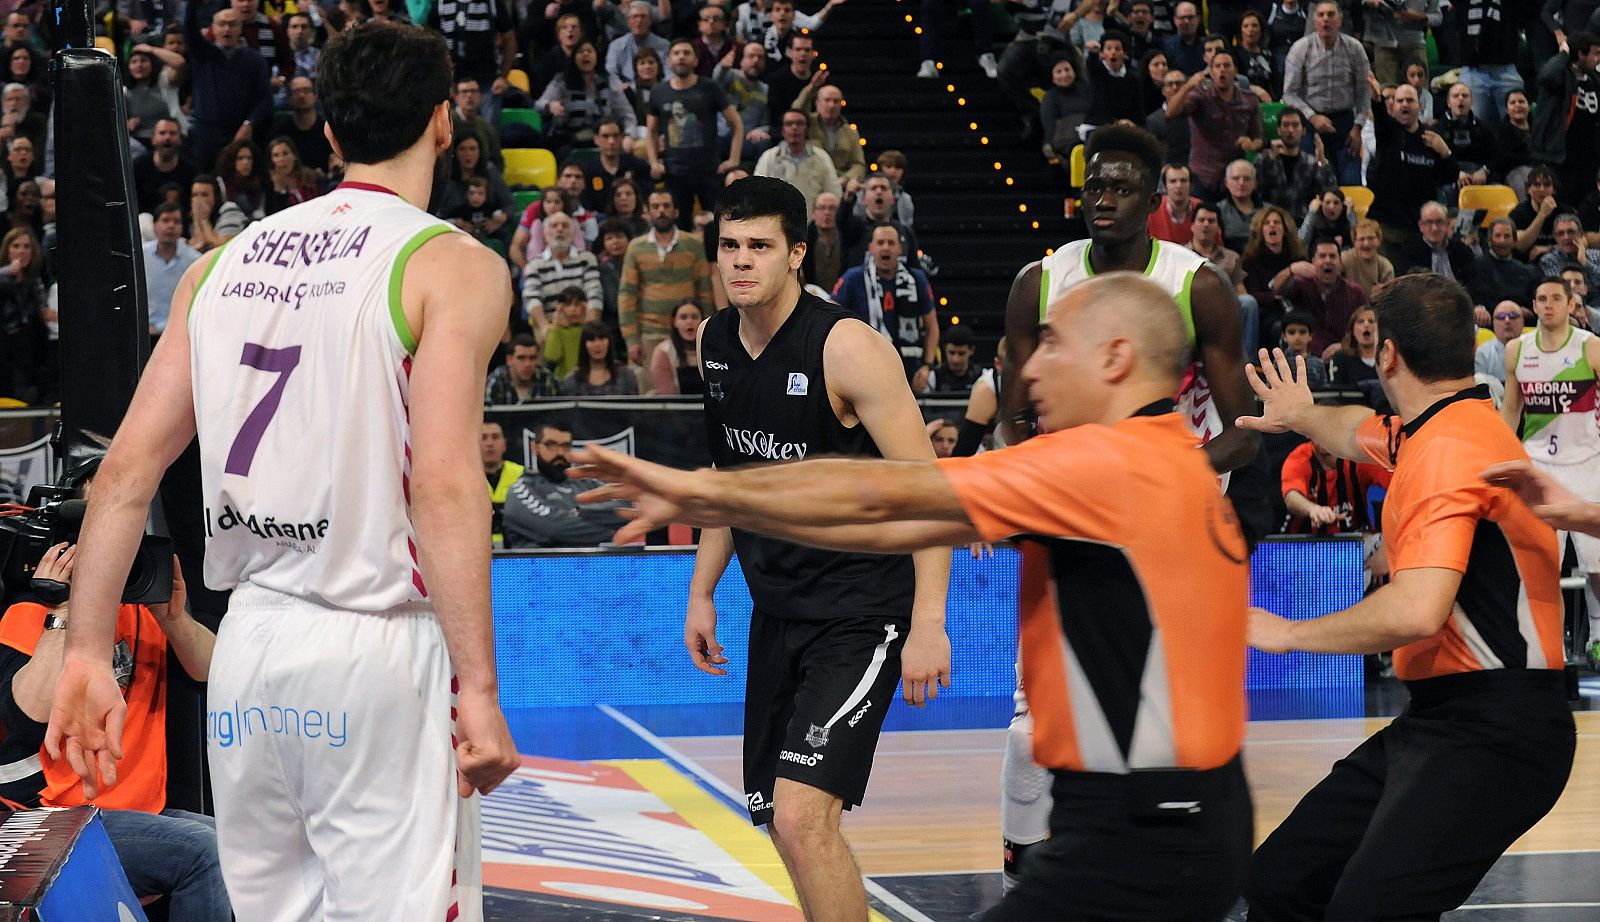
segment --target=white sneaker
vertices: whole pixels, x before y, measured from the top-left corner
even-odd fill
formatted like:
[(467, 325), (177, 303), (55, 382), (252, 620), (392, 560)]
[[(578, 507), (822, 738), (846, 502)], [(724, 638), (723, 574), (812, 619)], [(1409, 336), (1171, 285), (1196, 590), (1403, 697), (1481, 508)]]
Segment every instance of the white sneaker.
[(939, 74), (936, 62), (930, 59), (928, 60), (923, 60), (916, 75), (918, 78), (931, 79), (937, 79)]
[(981, 67), (989, 79), (996, 79), (998, 75), (998, 69), (995, 56), (991, 53), (985, 53), (980, 55), (978, 60)]

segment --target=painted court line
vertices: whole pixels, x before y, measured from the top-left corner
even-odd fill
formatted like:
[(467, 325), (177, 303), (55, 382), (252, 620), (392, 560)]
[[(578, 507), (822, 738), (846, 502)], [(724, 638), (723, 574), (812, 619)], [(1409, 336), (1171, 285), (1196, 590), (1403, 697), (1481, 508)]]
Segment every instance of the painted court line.
[[(737, 811), (747, 810), (742, 796), (724, 781), (628, 716), (606, 704), (595, 704), (597, 708), (697, 778), (717, 793)], [(931, 918), (872, 880), (864, 877), (863, 882), (867, 892), (911, 922), (935, 922)]]

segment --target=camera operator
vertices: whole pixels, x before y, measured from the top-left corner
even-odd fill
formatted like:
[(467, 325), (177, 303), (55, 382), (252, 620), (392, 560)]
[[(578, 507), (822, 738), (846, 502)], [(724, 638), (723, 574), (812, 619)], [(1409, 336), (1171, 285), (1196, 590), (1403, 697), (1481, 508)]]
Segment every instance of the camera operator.
[[(171, 894), (170, 918), (196, 922), (229, 922), (232, 914), (220, 869), (213, 818), (166, 807), (167, 766), (165, 721), (167, 650), (169, 641), (188, 675), (206, 681), (215, 635), (186, 612), (184, 582), (175, 560), (171, 601), (160, 605), (121, 605), (119, 612), (113, 663), (128, 708), (122, 740), (125, 753), (118, 766), (119, 784), (93, 800), (133, 890), (141, 896)], [(22, 807), (65, 807), (85, 804), (81, 779), (66, 760), (52, 760), (42, 745), (64, 656), (68, 602), (19, 601), (0, 616), (0, 725), (5, 733), (0, 745), (0, 796)], [(62, 542), (44, 552), (33, 578), (69, 586), (77, 547)]]

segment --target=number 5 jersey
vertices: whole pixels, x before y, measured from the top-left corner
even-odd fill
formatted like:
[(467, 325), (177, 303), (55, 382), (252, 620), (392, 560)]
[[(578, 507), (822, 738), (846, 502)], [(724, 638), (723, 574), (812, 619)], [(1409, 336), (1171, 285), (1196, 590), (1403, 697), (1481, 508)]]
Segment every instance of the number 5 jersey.
[(1597, 414), (1596, 373), (1585, 357), (1585, 345), (1594, 334), (1570, 326), (1568, 338), (1560, 348), (1548, 352), (1540, 350), (1537, 329), (1523, 334), (1515, 344), (1516, 354), (1515, 374), (1524, 404), (1523, 442), (1531, 459), (1544, 464), (1567, 465), (1587, 463), (1600, 456), (1600, 418)]

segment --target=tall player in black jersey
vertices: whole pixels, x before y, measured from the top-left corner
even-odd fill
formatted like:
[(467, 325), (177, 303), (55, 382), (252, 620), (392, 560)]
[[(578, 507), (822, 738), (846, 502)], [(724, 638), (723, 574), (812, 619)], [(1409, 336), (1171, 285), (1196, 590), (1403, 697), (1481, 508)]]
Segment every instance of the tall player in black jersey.
[[(753, 601), (744, 726), (744, 791), (753, 824), (765, 824), (797, 888), (807, 920), (867, 920), (867, 901), (859, 869), (840, 829), (841, 810), (861, 804), (879, 732), (897, 681), (903, 675), (905, 700), (919, 707), (950, 680), (950, 647), (943, 626), (951, 551), (934, 548), (906, 556), (823, 551), (739, 530), (703, 530), (688, 602), (684, 639), (697, 668), (714, 675), (725, 675), (712, 595), (736, 548)], [(730, 306), (701, 325), (699, 357), (706, 384), (706, 423), (712, 461), (720, 467), (842, 455), (930, 461), (934, 456), (899, 358), (889, 341), (850, 313), (802, 291), (796, 272), (805, 254), (806, 207), (800, 191), (782, 180), (752, 176), (730, 185), (718, 196), (716, 253)]]

